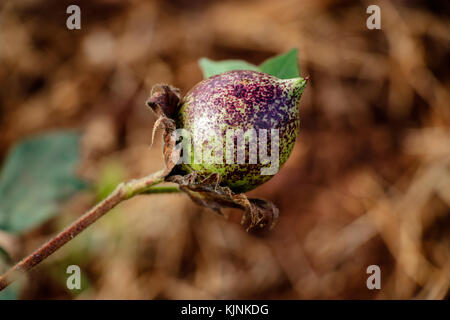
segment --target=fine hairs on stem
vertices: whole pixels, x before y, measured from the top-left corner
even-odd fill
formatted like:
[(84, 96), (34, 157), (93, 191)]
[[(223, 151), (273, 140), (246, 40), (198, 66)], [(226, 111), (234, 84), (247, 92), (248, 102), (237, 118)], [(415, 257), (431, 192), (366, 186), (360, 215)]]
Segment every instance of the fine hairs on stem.
[(35, 251), (16, 264), (4, 274), (0, 278), (0, 291), (16, 280), (22, 274), (26, 272), (38, 264), (75, 237), (85, 229), (120, 203), (133, 197), (140, 194), (165, 193), (175, 192), (179, 191), (178, 187), (153, 187), (156, 185), (163, 182), (175, 165), (178, 160), (179, 153), (174, 152), (175, 140), (172, 133), (175, 129), (175, 125), (172, 119), (164, 117), (160, 117), (159, 122), (164, 127), (163, 137), (164, 145), (163, 154), (166, 166), (164, 169), (139, 179), (134, 179), (127, 182), (120, 183), (107, 197), (85, 213), (74, 222)]
[(164, 181), (164, 178), (167, 173), (165, 169), (157, 172), (142, 178), (119, 184), (111, 194), (95, 206), (85, 213), (74, 222), (35, 251), (22, 260), (0, 277), (0, 291), (16, 280), (21, 274), (26, 272), (38, 264), (75, 237), (85, 229), (120, 203), (133, 197), (140, 194), (167, 193), (179, 192), (178, 187), (153, 187)]

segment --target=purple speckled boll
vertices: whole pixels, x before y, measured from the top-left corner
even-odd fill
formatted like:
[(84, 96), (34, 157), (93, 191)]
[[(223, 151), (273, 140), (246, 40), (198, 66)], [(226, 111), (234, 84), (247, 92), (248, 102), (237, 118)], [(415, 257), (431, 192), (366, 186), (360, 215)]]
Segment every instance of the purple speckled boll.
[[(228, 72), (211, 77), (200, 82), (188, 92), (181, 102), (181, 106), (175, 119), (177, 127), (187, 130), (192, 138), (192, 147), (190, 151), (182, 150), (186, 161), (178, 166), (178, 170), (186, 174), (195, 171), (201, 176), (206, 177), (213, 173), (219, 173), (221, 181), (221, 185), (228, 186), (235, 192), (246, 192), (260, 185), (270, 179), (287, 160), (294, 146), (299, 128), (299, 111), (298, 106), (301, 95), (306, 84), (306, 80), (302, 78), (286, 79), (280, 79), (264, 73), (254, 71), (239, 70)], [(231, 129), (240, 129), (244, 132), (255, 130), (257, 137), (251, 135), (247, 136), (248, 143), (258, 147), (257, 154), (253, 148), (254, 157), (250, 156), (252, 150), (248, 144), (245, 149), (245, 163), (238, 163), (237, 150), (231, 164), (227, 159), (226, 135)], [(266, 163), (261, 153), (262, 132), (267, 137), (266, 150), (267, 157), (274, 156), (276, 163), (272, 165), (266, 157)], [(209, 161), (207, 156), (211, 152), (199, 151), (194, 146), (198, 141), (205, 151), (212, 145), (211, 154), (221, 161)], [(275, 167), (275, 172), (262, 174), (264, 169), (270, 166)], [(239, 140), (233, 139), (233, 147), (237, 149)], [(195, 159), (200, 152), (203, 157), (200, 162)], [(276, 137), (271, 136), (272, 132), (279, 138), (278, 142)], [(259, 130), (266, 129), (267, 133)], [(213, 146), (219, 146), (216, 150)]]

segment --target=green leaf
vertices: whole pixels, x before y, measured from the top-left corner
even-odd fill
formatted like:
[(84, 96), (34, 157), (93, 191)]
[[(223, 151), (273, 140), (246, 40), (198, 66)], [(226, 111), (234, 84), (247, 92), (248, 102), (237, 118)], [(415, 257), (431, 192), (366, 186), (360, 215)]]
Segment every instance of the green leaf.
[(294, 48), (284, 54), (278, 55), (265, 61), (259, 67), (259, 71), (272, 75), (281, 79), (288, 79), (295, 78), (300, 76), (298, 64), (297, 60), (298, 54), (298, 49)]
[(0, 229), (12, 232), (20, 232), (36, 226), (58, 213), (58, 208), (61, 203), (78, 191), (86, 187), (85, 183), (76, 177), (75, 171), (79, 156), (79, 150), (80, 134), (72, 131), (60, 131), (44, 134), (26, 139), (14, 146), (8, 155), (0, 175)]
[(0, 291), (0, 301), (3, 300), (16, 300), (20, 297), (19, 296), (21, 289), (21, 284), (18, 282), (14, 282), (4, 289), (5, 290)]
[(198, 62), (203, 73), (203, 76), (205, 79), (215, 75), (229, 71), (236, 70), (249, 70), (258, 71), (258, 67), (245, 61), (241, 60), (232, 60), (214, 61), (207, 58), (201, 58)]
[(99, 177), (96, 188), (96, 192), (98, 201), (100, 201), (107, 197), (117, 186), (119, 183), (125, 179), (126, 172), (124, 165), (117, 161), (110, 161), (100, 168), (100, 172)]
[[(20, 281), (12, 284), (0, 292), (0, 300), (14, 300), (18, 299), (21, 287), (21, 285)], [(3, 274), (8, 269), (9, 269), (11, 263), (11, 259), (7, 251), (1, 247), (0, 248), (0, 274)]]
[(4, 248), (0, 247), (0, 262), (3, 261), (7, 263), (11, 263), (11, 258), (7, 251)]
[(259, 67), (242, 60), (231, 60), (213, 61), (207, 58), (201, 58), (198, 63), (203, 73), (204, 80), (214, 75), (234, 70), (250, 70), (263, 72), (282, 79), (288, 79), (300, 77), (300, 74), (297, 60), (298, 54), (298, 48), (294, 48), (286, 53), (275, 56), (264, 61)]

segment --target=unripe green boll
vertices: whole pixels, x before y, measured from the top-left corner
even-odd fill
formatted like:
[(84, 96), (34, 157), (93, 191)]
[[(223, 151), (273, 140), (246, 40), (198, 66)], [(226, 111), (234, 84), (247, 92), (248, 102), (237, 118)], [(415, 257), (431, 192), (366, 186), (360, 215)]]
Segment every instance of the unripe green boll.
[[(178, 165), (178, 170), (186, 174), (194, 171), (205, 177), (217, 172), (221, 179), (221, 184), (229, 187), (235, 192), (245, 192), (255, 188), (271, 178), (287, 160), (293, 149), (299, 129), (299, 100), (307, 82), (304, 78), (280, 79), (261, 72), (238, 70), (217, 75), (202, 81), (190, 90), (182, 100), (178, 113), (174, 116), (177, 128), (182, 128), (183, 144), (183, 163)], [(241, 148), (246, 141), (245, 149)]]

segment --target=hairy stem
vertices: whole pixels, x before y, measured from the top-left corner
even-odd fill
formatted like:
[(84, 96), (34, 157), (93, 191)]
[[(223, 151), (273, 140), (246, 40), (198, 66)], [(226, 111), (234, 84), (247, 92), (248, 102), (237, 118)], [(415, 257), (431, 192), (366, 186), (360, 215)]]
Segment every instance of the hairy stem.
[(145, 191), (139, 194), (151, 194), (170, 193), (177, 193), (181, 192), (178, 186), (159, 186), (157, 187), (152, 187)]
[(0, 277), (0, 291), (5, 288), (14, 281), (22, 274), (34, 267), (76, 236), (93, 223), (121, 202), (131, 198), (139, 194), (170, 193), (179, 191), (177, 187), (152, 187), (164, 181), (167, 170), (162, 170), (155, 173), (139, 179), (132, 180), (128, 182), (119, 184), (116, 188), (110, 195), (88, 211), (61, 232), (28, 256), (14, 266)]

